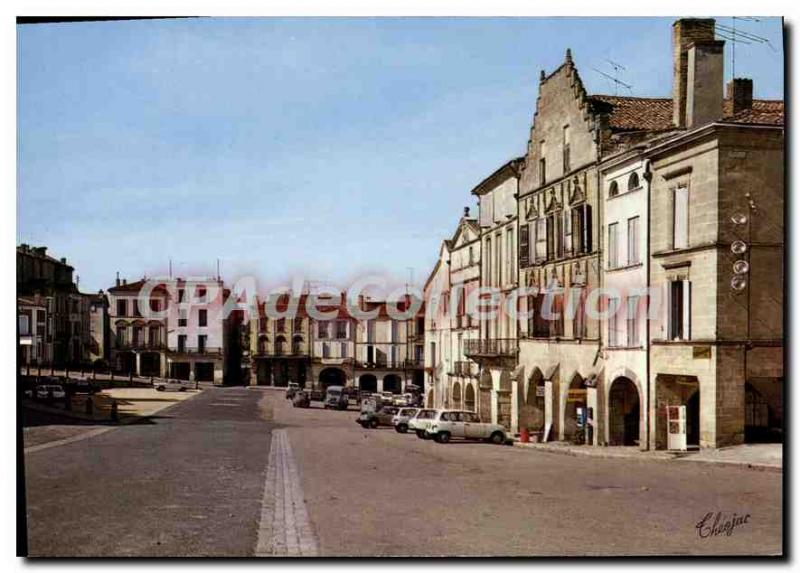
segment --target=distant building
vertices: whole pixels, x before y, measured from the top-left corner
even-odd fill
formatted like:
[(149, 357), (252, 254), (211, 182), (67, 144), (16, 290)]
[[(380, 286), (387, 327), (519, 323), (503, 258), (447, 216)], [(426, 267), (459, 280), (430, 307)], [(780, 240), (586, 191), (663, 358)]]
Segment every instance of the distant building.
[(17, 297), (18, 321), (18, 348), (19, 352), (18, 359), (20, 365), (41, 365), (50, 364), (52, 359), (52, 339), (48, 331), (47, 303), (41, 295)]

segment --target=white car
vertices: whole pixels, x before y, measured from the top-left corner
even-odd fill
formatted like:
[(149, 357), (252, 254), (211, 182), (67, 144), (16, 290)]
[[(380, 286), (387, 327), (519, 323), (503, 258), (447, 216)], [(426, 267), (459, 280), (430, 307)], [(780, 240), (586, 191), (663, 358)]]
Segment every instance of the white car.
[(40, 400), (55, 399), (64, 399), (66, 395), (62, 386), (58, 385), (40, 385), (36, 387), (35, 393), (35, 397)]
[(439, 443), (447, 443), (453, 438), (460, 438), (470, 440), (482, 440), (497, 444), (505, 444), (508, 440), (506, 430), (502, 425), (482, 422), (476, 413), (467, 411), (453, 410), (439, 410), (426, 430), (426, 435)]
[(417, 413), (419, 409), (415, 408), (401, 408), (393, 418), (393, 423), (395, 430), (399, 433), (407, 433), (409, 429), (409, 422)]
[(427, 435), (426, 431), (437, 415), (440, 410), (430, 409), (420, 409), (413, 418), (408, 421), (408, 430), (415, 432), (418, 438), (423, 439), (430, 439), (430, 436)]

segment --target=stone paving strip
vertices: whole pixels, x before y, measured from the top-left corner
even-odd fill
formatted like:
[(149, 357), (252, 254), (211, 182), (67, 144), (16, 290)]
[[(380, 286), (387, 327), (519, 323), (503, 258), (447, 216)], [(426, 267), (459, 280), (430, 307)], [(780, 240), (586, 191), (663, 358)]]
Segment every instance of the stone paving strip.
[(273, 430), (262, 505), (262, 511), (255, 554), (260, 557), (283, 556), (313, 557), (319, 554), (317, 542), (311, 527), (299, 478), (299, 474), (286, 431), (282, 430)]

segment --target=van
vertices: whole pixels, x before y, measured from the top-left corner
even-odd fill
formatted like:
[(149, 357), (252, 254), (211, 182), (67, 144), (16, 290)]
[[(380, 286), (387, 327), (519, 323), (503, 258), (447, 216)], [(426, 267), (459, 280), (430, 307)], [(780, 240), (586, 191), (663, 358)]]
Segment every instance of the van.
[(325, 409), (347, 410), (349, 399), (347, 394), (344, 393), (344, 387), (340, 386), (331, 386), (326, 389), (325, 398), (323, 404)]

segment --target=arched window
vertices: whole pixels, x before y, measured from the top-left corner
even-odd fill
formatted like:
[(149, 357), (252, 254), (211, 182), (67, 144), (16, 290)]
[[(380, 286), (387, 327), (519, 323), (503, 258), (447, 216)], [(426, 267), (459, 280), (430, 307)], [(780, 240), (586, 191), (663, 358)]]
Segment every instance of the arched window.
[(615, 197), (619, 194), (618, 185), (616, 181), (612, 181), (610, 185), (608, 195), (609, 193), (609, 197)]
[(294, 336), (292, 340), (292, 354), (297, 355), (301, 354), (302, 351), (303, 339), (301, 336)]
[(627, 188), (629, 191), (637, 189), (640, 186), (639, 181), (639, 177), (637, 173), (633, 172), (628, 179), (628, 183)]
[(279, 356), (283, 355), (285, 351), (285, 345), (286, 341), (283, 336), (278, 336), (275, 341), (275, 354)]
[(260, 336), (258, 339), (257, 350), (260, 355), (266, 354), (267, 350), (268, 340), (268, 338), (264, 336)]

